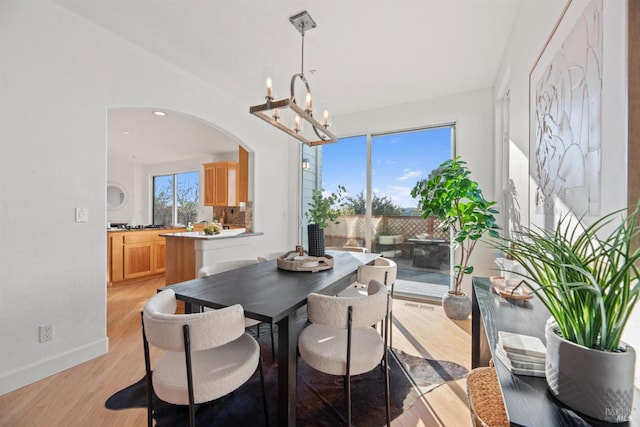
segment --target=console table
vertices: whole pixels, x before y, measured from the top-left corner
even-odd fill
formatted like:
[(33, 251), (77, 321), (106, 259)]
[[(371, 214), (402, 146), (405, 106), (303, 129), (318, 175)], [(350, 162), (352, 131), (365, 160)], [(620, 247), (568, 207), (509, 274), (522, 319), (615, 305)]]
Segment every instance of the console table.
[[(538, 337), (545, 343), (544, 326), (550, 314), (537, 297), (525, 303), (505, 300), (492, 291), (489, 278), (474, 277), (472, 281), (472, 367), (488, 366), (494, 352), (499, 330), (524, 334)], [(554, 398), (548, 390), (545, 378), (514, 375), (498, 360), (494, 358), (496, 371), (504, 399), (505, 406), (511, 425), (532, 427), (575, 426), (640, 426), (640, 411), (638, 403), (640, 399), (640, 390), (636, 389), (632, 421), (624, 423), (612, 424), (599, 421), (573, 411)]]

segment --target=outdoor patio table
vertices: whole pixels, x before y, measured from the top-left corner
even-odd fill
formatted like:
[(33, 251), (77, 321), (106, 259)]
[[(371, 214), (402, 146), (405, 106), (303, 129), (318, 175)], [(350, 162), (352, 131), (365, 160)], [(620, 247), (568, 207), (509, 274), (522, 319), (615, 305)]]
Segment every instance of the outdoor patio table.
[(444, 239), (431, 239), (409, 238), (408, 241), (414, 244), (413, 253), (413, 267), (436, 268), (436, 269), (440, 268), (440, 256), (430, 257), (429, 255), (433, 250), (434, 248), (438, 249), (443, 246), (449, 248), (449, 243)]

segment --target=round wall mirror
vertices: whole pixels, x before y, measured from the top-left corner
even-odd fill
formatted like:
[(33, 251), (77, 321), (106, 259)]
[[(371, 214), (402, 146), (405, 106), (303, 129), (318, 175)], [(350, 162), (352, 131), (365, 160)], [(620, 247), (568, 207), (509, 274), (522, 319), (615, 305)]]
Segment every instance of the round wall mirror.
[(120, 184), (114, 183), (108, 183), (106, 194), (107, 198), (107, 209), (117, 209), (122, 208), (126, 204), (127, 200), (127, 195), (126, 191)]

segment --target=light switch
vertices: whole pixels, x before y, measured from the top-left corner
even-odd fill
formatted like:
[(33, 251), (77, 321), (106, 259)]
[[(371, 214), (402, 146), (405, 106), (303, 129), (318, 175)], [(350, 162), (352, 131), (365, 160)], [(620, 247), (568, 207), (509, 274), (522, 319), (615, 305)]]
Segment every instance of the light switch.
[(75, 222), (87, 222), (88, 220), (88, 208), (75, 208)]

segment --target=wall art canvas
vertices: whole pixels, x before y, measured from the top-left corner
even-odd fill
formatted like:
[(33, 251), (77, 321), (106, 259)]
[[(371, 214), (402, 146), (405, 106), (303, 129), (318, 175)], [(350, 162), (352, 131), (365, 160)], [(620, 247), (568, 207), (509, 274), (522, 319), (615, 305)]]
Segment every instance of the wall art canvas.
[(559, 216), (569, 211), (578, 216), (599, 216), (601, 212), (602, 114), (602, 67), (603, 45), (602, 0), (571, 0), (530, 74), (530, 183), (531, 202), (530, 221), (540, 226), (553, 226)]

